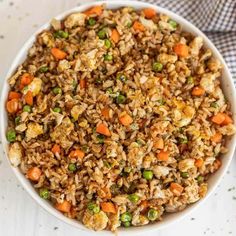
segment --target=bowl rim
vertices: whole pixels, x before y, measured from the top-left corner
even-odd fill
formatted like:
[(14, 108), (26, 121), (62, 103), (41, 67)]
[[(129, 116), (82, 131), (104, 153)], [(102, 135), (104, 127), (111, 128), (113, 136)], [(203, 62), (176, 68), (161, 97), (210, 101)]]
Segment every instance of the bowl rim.
[[(50, 25), (50, 20), (49, 20), (35, 31), (25, 42), (21, 48), (17, 53), (11, 64), (3, 82), (1, 93), (0, 116), (1, 137), (4, 155), (11, 169), (26, 191), (37, 203), (41, 207), (52, 215), (64, 222), (86, 232), (92, 233), (93, 232), (85, 227), (81, 222), (73, 220), (65, 216), (48, 204), (45, 200), (41, 199), (32, 186), (30, 188), (30, 183), (20, 171), (18, 167), (16, 168), (12, 166), (9, 160), (7, 152), (8, 152), (8, 143), (5, 136), (5, 132), (7, 125), (5, 106), (6, 95), (9, 89), (7, 80), (21, 63), (21, 58), (25, 59), (24, 55), (29, 49), (34, 42), (36, 37), (42, 30), (47, 29)], [(147, 7), (151, 7), (156, 10), (156, 11), (167, 15), (178, 22), (182, 26), (188, 29), (186, 30), (196, 35), (201, 36), (204, 40), (204, 44), (213, 51), (213, 53), (222, 63), (229, 85), (228, 85), (232, 91), (232, 95), (231, 103), (232, 110), (236, 111), (236, 102), (232, 102), (232, 101), (236, 101), (236, 95), (232, 77), (227, 65), (218, 50), (205, 34), (201, 32), (198, 28), (184, 18), (173, 12), (157, 5), (140, 1), (130, 0), (104, 0), (102, 1), (90, 2), (83, 4), (62, 12), (62, 13), (53, 18), (62, 19), (68, 15), (75, 12), (81, 12), (92, 6), (104, 4), (108, 6), (107, 8), (116, 8), (128, 6), (132, 6), (136, 9), (139, 9)], [(222, 170), (212, 187), (204, 198), (188, 207), (178, 215), (167, 221), (166, 220), (140, 227), (132, 227), (128, 229), (118, 229), (123, 235), (128, 235), (153, 231), (155, 230), (159, 230), (181, 220), (182, 219), (193, 212), (198, 207), (203, 204), (214, 191), (222, 179), (228, 168), (232, 159), (236, 143), (236, 136), (234, 135), (231, 139), (231, 145), (228, 152), (228, 159), (224, 166), (221, 168)], [(111, 235), (110, 231), (101, 231), (100, 233), (96, 232), (97, 235)], [(233, 114), (235, 119), (236, 118), (236, 114)]]

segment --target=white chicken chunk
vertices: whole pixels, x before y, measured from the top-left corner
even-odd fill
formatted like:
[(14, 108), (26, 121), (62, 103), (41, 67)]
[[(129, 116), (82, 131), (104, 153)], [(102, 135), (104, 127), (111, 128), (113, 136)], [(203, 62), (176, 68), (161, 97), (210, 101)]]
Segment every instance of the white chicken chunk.
[(25, 94), (29, 91), (31, 91), (33, 96), (34, 96), (38, 95), (41, 90), (42, 86), (42, 80), (38, 78), (35, 77), (32, 81), (28, 86), (29, 87), (25, 87), (27, 88), (23, 90), (24, 95)]
[(201, 48), (203, 45), (203, 38), (201, 37), (195, 37), (194, 39), (190, 44), (190, 53), (194, 56), (198, 56)]
[(214, 82), (216, 78), (216, 74), (207, 73), (203, 75), (200, 81), (200, 84), (203, 89), (208, 93), (210, 93), (214, 92)]
[(65, 26), (68, 28), (72, 28), (78, 26), (84, 26), (85, 24), (86, 15), (82, 13), (74, 13), (70, 15), (70, 17), (69, 15), (65, 21)]
[(140, 17), (140, 22), (148, 29), (153, 31), (157, 30), (157, 26), (152, 20), (148, 20), (142, 17)]
[(38, 124), (39, 123), (30, 122), (27, 127), (26, 134), (26, 141), (28, 141), (33, 138), (35, 138), (40, 135), (43, 134), (43, 126)]
[(194, 167), (195, 160), (190, 158), (186, 158), (188, 159), (181, 160), (178, 165), (178, 167), (181, 172), (185, 172)]
[(8, 153), (11, 164), (15, 167), (16, 167), (21, 163), (22, 155), (22, 147), (19, 142), (16, 142), (12, 144), (9, 149), (9, 153)]

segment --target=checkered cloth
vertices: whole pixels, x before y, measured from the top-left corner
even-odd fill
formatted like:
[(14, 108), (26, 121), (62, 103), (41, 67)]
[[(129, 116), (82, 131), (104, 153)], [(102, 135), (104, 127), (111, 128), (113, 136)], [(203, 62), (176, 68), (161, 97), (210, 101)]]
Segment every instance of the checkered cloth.
[(235, 85), (236, 87), (236, 0), (147, 0), (145, 1), (170, 10), (180, 15), (192, 23), (205, 33), (213, 42), (223, 56), (233, 76)]

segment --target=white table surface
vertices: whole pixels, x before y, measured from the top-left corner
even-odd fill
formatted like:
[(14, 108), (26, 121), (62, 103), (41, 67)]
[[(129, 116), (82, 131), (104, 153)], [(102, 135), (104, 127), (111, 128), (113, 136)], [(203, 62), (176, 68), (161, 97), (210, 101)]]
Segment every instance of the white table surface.
[[(1, 148), (0, 153), (0, 236), (61, 236), (65, 235), (76, 236), (80, 235), (87, 236), (96, 234), (92, 233), (85, 233), (56, 219), (36, 204), (31, 198), (23, 189), (7, 164)], [(81, 0), (10, 0), (0, 0), (0, 87), (8, 69), (14, 57), (24, 42), (39, 26), (59, 13), (65, 10), (80, 4)], [(167, 236), (181, 235), (182, 236), (196, 236), (207, 235), (221, 236), (232, 235), (236, 236), (236, 159), (234, 158), (226, 175), (217, 189), (208, 200), (189, 216), (177, 223), (173, 224), (168, 228), (148, 234), (148, 235)]]

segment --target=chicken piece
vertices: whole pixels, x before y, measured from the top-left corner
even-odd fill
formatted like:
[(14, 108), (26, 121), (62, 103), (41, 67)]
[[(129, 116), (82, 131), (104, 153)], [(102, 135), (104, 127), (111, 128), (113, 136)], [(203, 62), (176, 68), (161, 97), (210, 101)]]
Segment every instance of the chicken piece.
[(16, 167), (21, 163), (22, 155), (23, 155), (22, 152), (22, 147), (19, 142), (14, 142), (14, 143), (10, 145), (8, 154), (11, 164), (15, 167)]
[(38, 124), (39, 123), (30, 122), (27, 127), (26, 134), (26, 141), (28, 141), (32, 139), (33, 138), (35, 138), (40, 135), (43, 134), (43, 126)]
[(69, 16), (67, 18), (64, 23), (67, 28), (72, 28), (78, 26), (84, 26), (85, 24), (86, 15), (82, 13), (74, 13)]
[(181, 172), (185, 172), (194, 167), (195, 160), (190, 158), (186, 158), (188, 159), (181, 160), (178, 164), (178, 167)]

